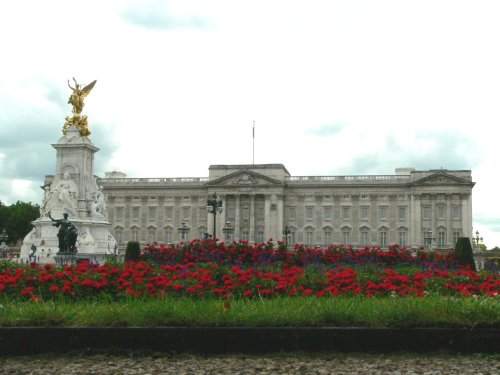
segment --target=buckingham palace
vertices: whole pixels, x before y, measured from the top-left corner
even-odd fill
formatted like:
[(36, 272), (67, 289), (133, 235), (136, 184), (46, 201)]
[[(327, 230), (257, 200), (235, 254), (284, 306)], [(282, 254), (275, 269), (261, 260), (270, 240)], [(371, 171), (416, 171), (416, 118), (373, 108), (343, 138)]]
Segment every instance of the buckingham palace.
[[(218, 239), (263, 242), (269, 239), (286, 241), (290, 246), (298, 243), (314, 246), (327, 246), (333, 243), (356, 247), (377, 246), (385, 248), (393, 244), (416, 247), (452, 248), (458, 237), (470, 237), (472, 233), (472, 189), (474, 185), (470, 170), (448, 170), (444, 169), (420, 171), (412, 168), (397, 168), (392, 175), (292, 176), (283, 164), (248, 164), (244, 165), (210, 165), (207, 177), (173, 178), (129, 178), (122, 172), (109, 172), (98, 181), (107, 197), (109, 220), (117, 243), (122, 246), (128, 241), (168, 243), (204, 238), (209, 233), (214, 233)], [(207, 200), (215, 194), (222, 208), (211, 214), (207, 209)]]

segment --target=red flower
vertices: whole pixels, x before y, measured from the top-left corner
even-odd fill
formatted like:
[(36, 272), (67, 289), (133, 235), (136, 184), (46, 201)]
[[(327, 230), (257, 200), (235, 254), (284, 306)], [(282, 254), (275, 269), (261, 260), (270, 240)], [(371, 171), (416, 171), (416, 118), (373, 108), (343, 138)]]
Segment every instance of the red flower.
[(60, 290), (59, 286), (55, 285), (53, 285), (49, 288), (50, 292), (55, 293), (59, 292)]

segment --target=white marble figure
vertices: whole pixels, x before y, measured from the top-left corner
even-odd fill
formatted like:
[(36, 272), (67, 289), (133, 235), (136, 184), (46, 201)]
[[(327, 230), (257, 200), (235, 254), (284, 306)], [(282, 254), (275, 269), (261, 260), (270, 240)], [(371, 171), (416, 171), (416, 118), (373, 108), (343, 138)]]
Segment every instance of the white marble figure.
[(52, 196), (52, 192), (50, 190), (50, 185), (46, 185), (44, 188), (44, 194), (43, 198), (42, 203), (40, 206), (40, 213), (41, 217), (46, 217), (51, 208), (49, 204), (50, 201)]
[(97, 197), (96, 197), (90, 202), (89, 206), (90, 210), (90, 217), (93, 218), (97, 218), (101, 219), (104, 218), (102, 214), (100, 213), (99, 206), (97, 199)]
[[(61, 207), (67, 211), (69, 215), (77, 216), (77, 198), (78, 190), (74, 181), (71, 180), (68, 172), (65, 172), (63, 178), (57, 185), (53, 190), (51, 200), (51, 208)], [(53, 199), (55, 195), (56, 199)]]
[(100, 213), (106, 220), (107, 218), (107, 209), (105, 201), (106, 199), (104, 194), (102, 190), (103, 188), (101, 185), (98, 190), (96, 195), (97, 207), (98, 213)]
[(79, 233), (78, 241), (80, 246), (93, 246), (95, 245), (95, 241), (87, 227), (84, 227)]

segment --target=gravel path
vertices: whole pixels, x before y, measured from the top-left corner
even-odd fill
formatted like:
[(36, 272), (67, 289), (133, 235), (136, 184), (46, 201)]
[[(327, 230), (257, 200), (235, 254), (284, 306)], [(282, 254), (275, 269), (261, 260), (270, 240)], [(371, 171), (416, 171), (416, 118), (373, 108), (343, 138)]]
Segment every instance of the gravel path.
[(0, 374), (66, 374), (70, 375), (83, 374), (173, 374), (177, 375), (188, 374), (299, 374), (307, 375), (348, 374), (458, 374), (462, 375), (471, 374), (500, 374), (500, 356), (483, 357), (479, 356), (425, 355), (378, 355), (356, 354), (283, 354), (267, 356), (229, 355), (210, 356), (180, 355), (106, 355), (102, 354), (92, 355), (77, 354), (69, 355), (52, 355), (5, 357), (0, 357)]

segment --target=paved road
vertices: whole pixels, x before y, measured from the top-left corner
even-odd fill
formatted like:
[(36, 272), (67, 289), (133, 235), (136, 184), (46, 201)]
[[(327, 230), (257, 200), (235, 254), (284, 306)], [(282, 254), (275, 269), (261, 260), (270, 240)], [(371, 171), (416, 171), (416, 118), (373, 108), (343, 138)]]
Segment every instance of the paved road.
[(126, 375), (143, 374), (288, 374), (316, 375), (339, 374), (421, 374), (429, 375), (440, 374), (469, 374), (482, 375), (500, 374), (500, 355), (484, 357), (478, 356), (439, 355), (383, 355), (349, 354), (278, 354), (267, 356), (229, 355), (208, 356), (182, 355), (139, 355), (135, 354), (121, 355), (109, 355), (101, 354), (91, 355), (78, 353), (70, 355), (50, 355), (7, 357), (0, 357), (0, 374), (7, 374), (122, 374)]

